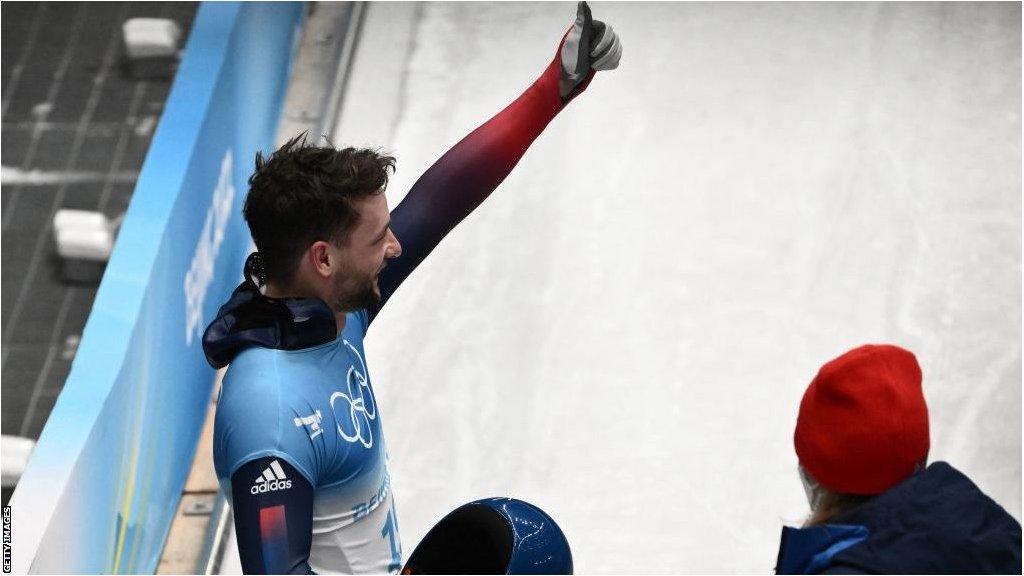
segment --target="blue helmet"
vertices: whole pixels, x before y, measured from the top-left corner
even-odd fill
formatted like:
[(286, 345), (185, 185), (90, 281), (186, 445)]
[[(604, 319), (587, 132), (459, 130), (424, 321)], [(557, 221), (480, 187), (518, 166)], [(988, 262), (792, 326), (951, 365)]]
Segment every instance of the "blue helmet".
[(572, 574), (573, 566), (572, 557), (566, 537), (551, 517), (534, 505), (512, 498), (487, 498), (463, 505), (447, 515), (431, 529), (412, 553), (401, 574)]

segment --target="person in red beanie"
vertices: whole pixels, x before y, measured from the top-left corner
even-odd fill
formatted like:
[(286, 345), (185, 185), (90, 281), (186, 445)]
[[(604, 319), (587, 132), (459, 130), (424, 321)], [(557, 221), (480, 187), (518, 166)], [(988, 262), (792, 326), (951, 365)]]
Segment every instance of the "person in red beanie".
[(1021, 573), (1021, 528), (1019, 523), (966, 477), (944, 461), (926, 465), (930, 444), (928, 413), (922, 390), (922, 371), (913, 353), (894, 345), (863, 345), (823, 365), (802, 398), (794, 436), (800, 474), (812, 512), (803, 528), (783, 527), (776, 572), (782, 574)]

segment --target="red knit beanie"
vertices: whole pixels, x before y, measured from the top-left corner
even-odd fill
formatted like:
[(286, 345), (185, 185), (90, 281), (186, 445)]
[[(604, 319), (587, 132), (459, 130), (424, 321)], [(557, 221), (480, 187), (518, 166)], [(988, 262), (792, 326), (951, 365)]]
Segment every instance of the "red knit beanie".
[(823, 365), (802, 398), (794, 436), (795, 447), (801, 466), (824, 487), (834, 492), (863, 495), (880, 494), (914, 473), (915, 466), (927, 456), (930, 446), (927, 408), (921, 387), (922, 373), (915, 357), (911, 352), (892, 345), (866, 345), (850, 351)]

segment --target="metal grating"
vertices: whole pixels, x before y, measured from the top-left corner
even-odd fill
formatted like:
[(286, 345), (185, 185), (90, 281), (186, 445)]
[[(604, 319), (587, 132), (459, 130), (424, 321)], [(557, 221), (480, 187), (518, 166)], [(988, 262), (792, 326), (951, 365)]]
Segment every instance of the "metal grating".
[(187, 34), (199, 4), (170, 2), (84, 3), (3, 3), (0, 7), (2, 70), (2, 178), (0, 184), (2, 203), (2, 265), (0, 309), (2, 320), (2, 380), (0, 391), (2, 433), (38, 438), (67, 376), (98, 285), (70, 284), (63, 280), (52, 240), (51, 220), (59, 208), (98, 210), (113, 218), (126, 209), (170, 87), (170, 80), (135, 80), (128, 75), (122, 60), (120, 28), (124, 20), (134, 17), (162, 17), (175, 19)]

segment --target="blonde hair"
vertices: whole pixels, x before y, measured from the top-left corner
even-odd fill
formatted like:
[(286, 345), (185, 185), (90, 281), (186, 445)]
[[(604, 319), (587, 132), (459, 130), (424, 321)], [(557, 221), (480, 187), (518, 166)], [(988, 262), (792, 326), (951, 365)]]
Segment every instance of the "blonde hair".
[(838, 493), (821, 487), (821, 496), (816, 507), (804, 523), (804, 527), (810, 527), (825, 524), (834, 517), (840, 514), (853, 509), (871, 500), (876, 495), (862, 495)]

